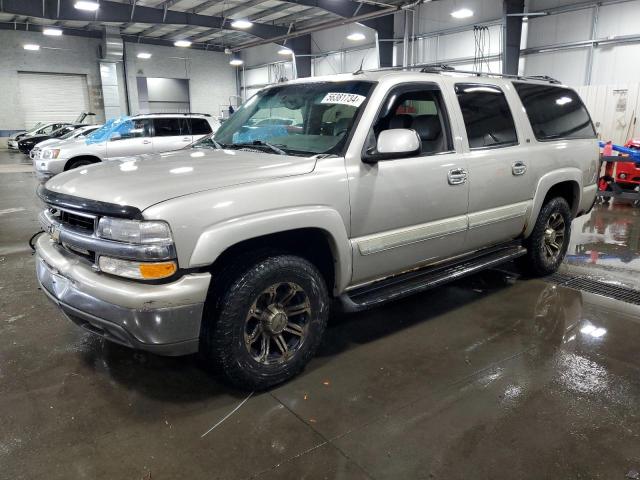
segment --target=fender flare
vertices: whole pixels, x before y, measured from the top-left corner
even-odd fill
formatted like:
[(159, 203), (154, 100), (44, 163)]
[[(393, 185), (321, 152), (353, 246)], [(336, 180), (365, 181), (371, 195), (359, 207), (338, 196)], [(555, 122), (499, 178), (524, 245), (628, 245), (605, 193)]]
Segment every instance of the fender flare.
[(271, 210), (226, 220), (212, 225), (205, 229), (199, 237), (190, 258), (189, 267), (199, 267), (211, 265), (227, 249), (243, 241), (258, 238), (266, 235), (280, 233), (298, 229), (311, 228), (323, 231), (326, 235), (334, 258), (335, 282), (335, 290), (339, 292), (346, 288), (351, 279), (352, 265), (352, 257), (351, 248), (344, 220), (337, 210), (324, 206), (302, 206), (293, 208)]
[(572, 206), (572, 213), (575, 217), (581, 202), (582, 191), (583, 173), (580, 169), (568, 167), (549, 172), (541, 177), (538, 182), (534, 195), (530, 212), (528, 214), (524, 232), (524, 238), (528, 237), (531, 233), (543, 204), (544, 199), (552, 187), (563, 182), (572, 182), (575, 184), (574, 191), (575, 198)]

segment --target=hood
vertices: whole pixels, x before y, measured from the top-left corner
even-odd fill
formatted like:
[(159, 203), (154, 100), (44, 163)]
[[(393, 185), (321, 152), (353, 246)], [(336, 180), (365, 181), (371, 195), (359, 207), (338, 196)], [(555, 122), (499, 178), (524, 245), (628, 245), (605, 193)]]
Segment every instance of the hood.
[(16, 140), (23, 137), (23, 136), (27, 134), (27, 132), (25, 131), (22, 131), (18, 132), (9, 137), (9, 140)]
[(38, 147), (42, 149), (43, 148), (44, 148), (55, 145), (62, 142), (64, 142), (58, 139), (49, 139), (38, 143)]
[(33, 136), (26, 136), (21, 139), (20, 142), (29, 143), (38, 143), (42, 141), (50, 139), (51, 137), (47, 135), (37, 135)]
[(316, 157), (287, 156), (267, 153), (231, 150), (210, 150), (190, 149), (135, 158), (112, 160), (102, 163), (65, 172), (54, 177), (46, 183), (45, 187), (50, 191), (105, 202), (136, 207), (143, 210), (154, 204), (184, 195), (246, 183), (309, 173), (315, 168)]

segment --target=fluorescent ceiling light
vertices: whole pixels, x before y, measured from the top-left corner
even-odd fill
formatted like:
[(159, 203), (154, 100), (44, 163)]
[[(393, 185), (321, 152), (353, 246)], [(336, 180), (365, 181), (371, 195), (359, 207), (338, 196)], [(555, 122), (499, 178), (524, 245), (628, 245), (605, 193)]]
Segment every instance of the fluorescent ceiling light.
[(152, 54), (145, 52), (141, 52), (137, 54), (137, 58), (143, 59), (147, 59), (151, 58)]
[(40, 49), (40, 46), (36, 44), (26, 44), (22, 47), (26, 50), (37, 51)]
[(279, 49), (277, 53), (281, 55), (292, 55), (293, 53), (294, 52), (290, 49), (286, 47), (281, 47), (283, 48)]
[(75, 2), (74, 6), (76, 9), (90, 11), (95, 11), (99, 8), (99, 4), (98, 3), (94, 1), (84, 0), (80, 0)]
[(184, 40), (178, 40), (174, 42), (174, 45), (177, 47), (190, 47), (192, 43), (190, 41)]
[(250, 21), (240, 19), (242, 20), (236, 20), (232, 21), (231, 26), (231, 27), (241, 29), (245, 29), (249, 28), (253, 25)]
[(63, 33), (61, 29), (55, 28), (45, 28), (43, 29), (43, 33), (44, 35), (55, 36), (61, 36)]
[(473, 11), (467, 8), (461, 8), (463, 9), (456, 10), (452, 12), (451, 11), (451, 16), (457, 19), (461, 19), (468, 18), (472, 16), (473, 16)]
[(232, 58), (229, 63), (233, 66), (239, 66), (243, 64), (243, 60), (236, 58)]
[(346, 37), (348, 40), (355, 41), (361, 41), (365, 39), (366, 38), (365, 35), (359, 32), (356, 32), (352, 33)]

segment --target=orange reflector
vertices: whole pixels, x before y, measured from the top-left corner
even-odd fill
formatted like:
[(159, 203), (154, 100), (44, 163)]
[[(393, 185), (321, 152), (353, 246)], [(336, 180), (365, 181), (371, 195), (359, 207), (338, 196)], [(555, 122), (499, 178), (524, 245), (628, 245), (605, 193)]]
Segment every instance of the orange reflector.
[(147, 279), (158, 279), (168, 277), (172, 275), (176, 272), (176, 266), (175, 262), (162, 262), (158, 263), (143, 263), (139, 264), (139, 270), (142, 278)]

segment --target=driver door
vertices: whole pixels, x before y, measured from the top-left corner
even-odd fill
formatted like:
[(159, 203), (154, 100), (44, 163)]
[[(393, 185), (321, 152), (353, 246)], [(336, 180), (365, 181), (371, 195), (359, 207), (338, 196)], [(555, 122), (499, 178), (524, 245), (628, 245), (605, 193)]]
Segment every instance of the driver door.
[(442, 92), (436, 83), (418, 82), (394, 87), (388, 92), (382, 108), (372, 126), (364, 150), (375, 146), (380, 131), (397, 128), (414, 129), (421, 138), (421, 150), (419, 154), (370, 164), (360, 161), (349, 175), (349, 185), (351, 204), (351, 230), (353, 254), (353, 284), (363, 283), (442, 260), (462, 253), (467, 229), (468, 190), (465, 157), (454, 149), (450, 122)]

